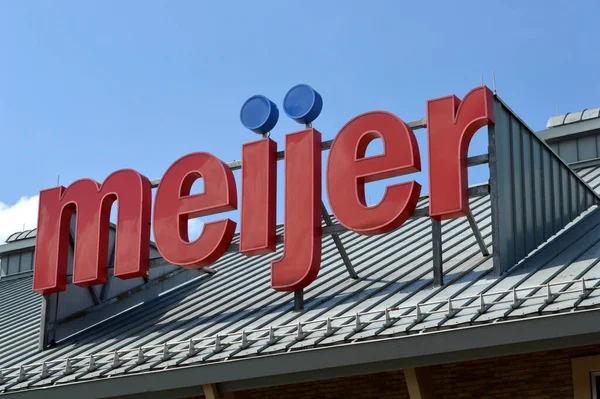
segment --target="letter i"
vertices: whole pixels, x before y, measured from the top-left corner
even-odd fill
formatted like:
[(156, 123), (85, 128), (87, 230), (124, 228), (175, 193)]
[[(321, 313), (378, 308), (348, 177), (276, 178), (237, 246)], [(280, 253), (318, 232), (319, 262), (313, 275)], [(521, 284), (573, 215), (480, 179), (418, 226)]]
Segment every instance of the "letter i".
[(263, 139), (244, 144), (242, 148), (242, 189), (240, 225), (240, 252), (248, 256), (270, 253), (275, 251), (276, 243), (277, 160), (277, 144), (267, 136), (278, 120), (278, 110), (274, 103), (264, 96), (256, 95), (247, 100), (242, 107), (240, 118), (243, 125), (254, 132), (262, 135)]

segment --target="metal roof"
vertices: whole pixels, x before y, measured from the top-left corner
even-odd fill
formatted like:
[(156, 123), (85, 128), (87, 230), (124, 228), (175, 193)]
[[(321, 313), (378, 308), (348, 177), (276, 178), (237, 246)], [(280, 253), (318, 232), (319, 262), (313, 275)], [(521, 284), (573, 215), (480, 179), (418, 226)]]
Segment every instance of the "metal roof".
[(38, 346), (38, 335), (40, 327), (41, 301), (40, 295), (34, 293), (31, 289), (32, 284), (30, 276), (18, 278), (0, 279), (0, 358), (2, 358), (2, 364), (7, 364), (25, 354), (31, 354), (37, 352)]
[[(390, 234), (372, 237), (346, 232), (340, 236), (359, 276), (357, 280), (350, 279), (331, 237), (324, 237), (322, 268), (317, 280), (304, 291), (304, 311), (294, 313), (292, 295), (270, 290), (270, 261), (281, 256), (282, 248), (268, 256), (246, 257), (238, 253), (227, 254), (214, 265), (215, 275), (203, 275), (150, 301), (94, 326), (43, 352), (36, 351), (41, 297), (31, 292), (31, 277), (0, 282), (0, 367), (3, 383), (0, 387), (3, 392), (112, 377), (160, 369), (225, 361), (394, 336), (408, 336), (428, 330), (460, 328), (478, 323), (487, 323), (597, 306), (600, 299), (600, 211), (594, 206), (518, 265), (499, 278), (493, 278), (492, 256), (482, 256), (466, 217), (442, 222), (445, 286), (432, 287), (431, 224), (427, 218), (412, 219)], [(487, 246), (491, 248), (491, 213), (489, 196), (471, 199), (472, 211)], [(600, 188), (600, 166), (578, 172), (597, 192)], [(428, 199), (420, 199), (419, 207), (427, 207)]]

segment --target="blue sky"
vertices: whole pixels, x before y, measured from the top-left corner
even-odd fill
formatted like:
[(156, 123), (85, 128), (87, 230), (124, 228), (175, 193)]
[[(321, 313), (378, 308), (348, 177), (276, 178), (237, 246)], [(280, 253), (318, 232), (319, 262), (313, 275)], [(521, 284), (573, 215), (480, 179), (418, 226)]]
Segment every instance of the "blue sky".
[[(329, 140), (353, 116), (376, 108), (392, 111), (406, 121), (424, 117), (426, 99), (455, 93), (460, 97), (483, 80), (491, 86), (491, 71), (496, 70), (498, 93), (532, 127), (539, 131), (558, 108), (560, 113), (600, 106), (600, 51), (596, 28), (600, 5), (597, 1), (566, 2), (552, 1), (455, 2), (345, 1), (276, 1), (229, 2), (225, 1), (106, 1), (0, 2), (0, 126), (3, 172), (0, 176), (0, 233), (35, 225), (35, 197), (40, 190), (56, 185), (57, 174), (65, 185), (79, 178), (90, 177), (100, 181), (116, 169), (131, 167), (151, 178), (158, 178), (174, 160), (191, 151), (209, 151), (225, 161), (240, 159), (241, 145), (258, 137), (240, 126), (239, 107), (252, 94), (264, 94), (280, 106), (287, 90), (297, 83), (309, 83), (322, 94), (325, 108), (314, 125)], [(301, 127), (282, 114), (272, 136), (282, 149), (284, 135)], [(478, 133), (469, 153), (486, 153), (485, 133)], [(426, 171), (426, 132), (416, 131)], [(471, 182), (485, 180), (485, 166), (472, 171)], [(373, 185), (374, 203), (384, 186)], [(426, 173), (420, 173), (416, 179), (426, 187)]]

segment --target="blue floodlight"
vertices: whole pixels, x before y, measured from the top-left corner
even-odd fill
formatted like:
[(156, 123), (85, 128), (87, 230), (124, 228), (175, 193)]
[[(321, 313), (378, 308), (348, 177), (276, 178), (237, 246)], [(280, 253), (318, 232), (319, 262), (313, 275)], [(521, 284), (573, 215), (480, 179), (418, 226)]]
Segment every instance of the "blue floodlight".
[(275, 104), (266, 97), (261, 95), (254, 95), (247, 100), (243, 105), (240, 112), (240, 120), (244, 127), (258, 134), (265, 134), (269, 132), (274, 128), (278, 121), (279, 113), (278, 109)]
[(283, 107), (286, 115), (293, 119), (297, 122), (303, 124), (310, 124), (318, 117), (322, 109), (323, 103), (321, 95), (311, 87), (305, 84), (299, 84), (290, 89), (284, 97)]

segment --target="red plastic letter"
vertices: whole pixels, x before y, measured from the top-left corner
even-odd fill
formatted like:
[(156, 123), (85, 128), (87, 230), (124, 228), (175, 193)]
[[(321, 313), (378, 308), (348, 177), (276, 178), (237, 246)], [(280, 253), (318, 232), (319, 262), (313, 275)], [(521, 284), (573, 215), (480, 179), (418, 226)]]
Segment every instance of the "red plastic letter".
[(120, 170), (110, 175), (101, 186), (93, 180), (87, 179), (76, 181), (67, 188), (61, 186), (41, 191), (40, 197), (34, 268), (33, 291), (44, 294), (66, 290), (66, 280), (71, 216), (76, 210), (76, 221), (73, 272), (73, 283), (80, 286), (89, 286), (104, 283), (107, 277), (110, 210), (114, 201), (118, 200), (116, 231), (114, 275), (123, 279), (145, 276), (147, 274), (149, 253), (151, 203), (151, 184), (147, 178), (132, 170)]
[(453, 95), (427, 101), (427, 118), (429, 159), (430, 216), (438, 220), (454, 218), (467, 215), (469, 210), (468, 191), (467, 159), (470, 140), (478, 129), (486, 125), (494, 123), (494, 102), (492, 93), (485, 85), (471, 90), (461, 102), (457, 97)]
[(277, 144), (272, 140), (267, 138), (244, 144), (242, 148), (242, 201), (240, 223), (240, 252), (249, 256), (263, 254), (275, 251), (276, 243), (276, 197), (277, 163)]
[(317, 276), (320, 268), (321, 252), (321, 134), (313, 128), (286, 135), (285, 152), (284, 223), (284, 252), (282, 258), (271, 263), (271, 287), (279, 291), (296, 291), (309, 285)]
[[(402, 225), (410, 216), (416, 207), (421, 187), (416, 181), (411, 181), (387, 186), (383, 199), (375, 206), (368, 207), (365, 200), (365, 183), (420, 171), (420, 157), (414, 132), (400, 119), (391, 113), (379, 111), (359, 115), (346, 124), (336, 136), (329, 152), (327, 168), (327, 190), (330, 206), (339, 223), (352, 230), (362, 234), (371, 235), (387, 233)], [(370, 142), (379, 137), (383, 140), (384, 151), (382, 155), (365, 157), (365, 152)]]
[[(231, 169), (225, 164), (213, 155), (199, 152), (186, 155), (178, 160), (167, 170), (160, 183), (156, 195), (154, 213), (154, 234), (157, 247), (164, 259), (169, 263), (189, 268), (199, 268), (212, 263), (222, 256), (227, 249), (235, 232), (236, 223), (229, 219), (214, 221), (205, 223), (201, 235), (194, 242), (189, 242), (188, 233), (188, 219), (204, 216), (237, 209), (237, 201), (236, 184)], [(200, 194), (189, 195), (192, 185), (199, 178), (203, 178), (204, 192)]]

